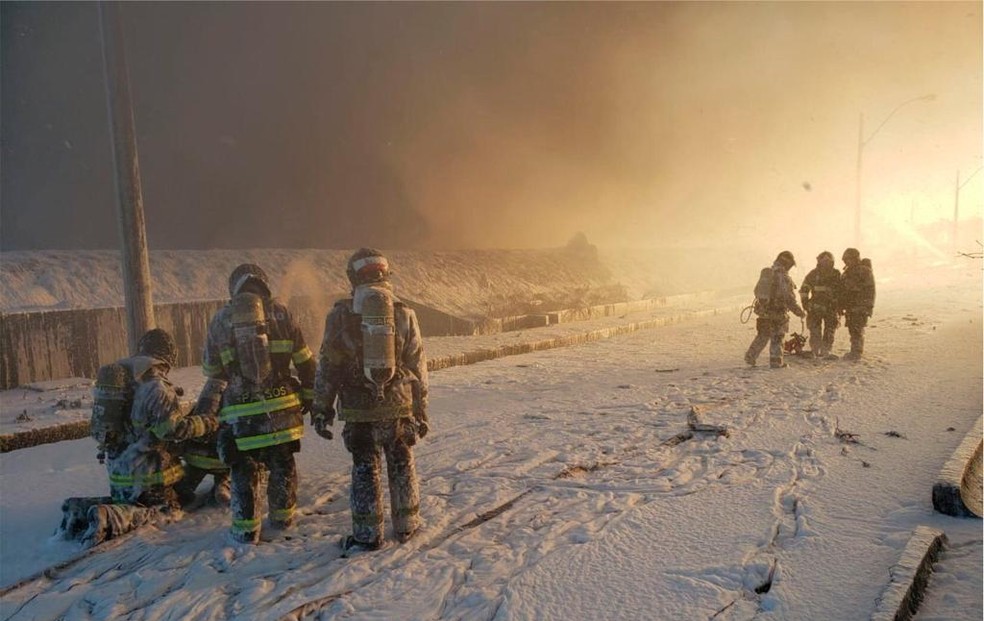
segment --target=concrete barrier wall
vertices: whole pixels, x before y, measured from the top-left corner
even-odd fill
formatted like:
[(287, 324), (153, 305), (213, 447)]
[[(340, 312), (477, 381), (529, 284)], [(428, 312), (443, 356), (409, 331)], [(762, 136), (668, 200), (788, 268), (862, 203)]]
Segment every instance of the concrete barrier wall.
[[(83, 309), (0, 314), (0, 389), (7, 389), (34, 382), (73, 377), (93, 378), (100, 365), (128, 355), (128, 342), (124, 308)], [(210, 300), (154, 306), (157, 325), (175, 336), (179, 351), (178, 366), (191, 366), (200, 364), (209, 321), (226, 300)], [(319, 349), (327, 309), (325, 303), (317, 303), (309, 298), (292, 298), (288, 305), (299, 324), (310, 348), (315, 352)], [(413, 302), (407, 302), (417, 313), (424, 336), (474, 334), (474, 324)]]
[[(0, 389), (7, 389), (34, 382), (75, 377), (93, 378), (100, 365), (128, 354), (124, 308), (85, 309), (0, 314)], [(403, 302), (416, 311), (423, 336), (452, 336), (489, 334), (643, 311), (670, 304), (715, 297), (714, 292), (673, 296), (504, 318), (490, 318), (479, 321), (463, 319), (403, 298)], [(226, 300), (207, 300), (154, 306), (157, 324), (175, 337), (179, 350), (178, 366), (200, 365), (209, 320)], [(316, 353), (320, 345), (325, 317), (333, 302), (304, 297), (289, 299), (288, 306), (301, 328), (309, 347)]]
[[(100, 308), (23, 313), (0, 314), (0, 389), (7, 389), (32, 382), (73, 377), (93, 377), (101, 364), (127, 355), (128, 343), (124, 308)], [(189, 366), (200, 363), (203, 343), (210, 318), (223, 303), (219, 300), (154, 306), (158, 326), (170, 332), (176, 339), (179, 351), (178, 366)]]

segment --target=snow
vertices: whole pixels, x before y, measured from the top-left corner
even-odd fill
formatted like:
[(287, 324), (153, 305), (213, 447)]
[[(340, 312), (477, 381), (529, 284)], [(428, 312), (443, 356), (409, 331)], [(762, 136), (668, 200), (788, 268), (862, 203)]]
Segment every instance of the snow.
[[(931, 267), (876, 265), (879, 291), (863, 363), (791, 361), (788, 369), (746, 368), (740, 358), (754, 334), (753, 323), (739, 324), (737, 310), (579, 345), (435, 371), (431, 376), (431, 433), (416, 449), (425, 525), (416, 538), (401, 546), (390, 539), (383, 550), (341, 559), (337, 539), (348, 531), (348, 456), (339, 440), (326, 442), (309, 432), (300, 455), (299, 523), (285, 535), (270, 535), (256, 548), (227, 545), (228, 514), (219, 508), (206, 507), (5, 595), (0, 602), (3, 619), (279, 619), (304, 606), (312, 618), (405, 619), (869, 619), (915, 526), (924, 525), (944, 531), (950, 540), (916, 619), (980, 619), (983, 612), (981, 522), (936, 514), (929, 493), (940, 469), (982, 412), (982, 293), (980, 261), (962, 260)], [(62, 497), (105, 493), (105, 472), (95, 460), (92, 440), (77, 440), (0, 455), (0, 584), (8, 584), (79, 552), (75, 544), (52, 539)], [(727, 426), (728, 435), (704, 434), (676, 443), (694, 406), (708, 423)], [(428, 354), (473, 348), (479, 341), (460, 337), (427, 339)], [(520, 341), (580, 328), (572, 324), (496, 336)], [(198, 369), (180, 369), (175, 374), (193, 393)], [(628, 315), (589, 322), (616, 326), (638, 319)], [(834, 353), (846, 350), (847, 330), (839, 331)], [(78, 387), (49, 391), (66, 396)]]
[[(626, 248), (601, 250), (587, 243), (573, 244), (564, 247), (538, 250), (386, 251), (393, 270), (393, 283), (401, 296), (462, 317), (505, 316), (529, 312), (522, 306), (548, 300), (585, 304), (616, 302), (612, 295), (618, 293), (631, 300), (733, 286), (739, 280), (744, 262), (767, 261), (772, 257), (726, 249), (702, 250), (703, 266), (716, 261), (717, 268), (709, 271), (692, 257), (695, 252)], [(294, 295), (318, 295), (328, 298), (344, 297), (350, 289), (343, 270), (351, 250), (316, 250), (254, 249), (250, 250), (154, 250), (149, 257), (153, 298), (156, 304), (227, 298), (227, 277), (234, 267), (243, 262), (257, 263), (269, 274), (277, 295), (287, 300)], [(123, 295), (119, 252), (107, 250), (69, 251), (4, 251), (0, 257), (0, 311), (11, 312), (123, 306)]]

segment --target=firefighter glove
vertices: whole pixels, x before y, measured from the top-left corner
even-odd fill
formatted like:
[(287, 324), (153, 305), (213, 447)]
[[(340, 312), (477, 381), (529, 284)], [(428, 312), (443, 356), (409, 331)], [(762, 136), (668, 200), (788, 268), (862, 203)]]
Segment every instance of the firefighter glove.
[(214, 416), (201, 416), (200, 418), (204, 421), (205, 431), (204, 436), (209, 436), (214, 435), (218, 431), (219, 427), (219, 421), (218, 417)]
[(333, 439), (333, 432), (330, 428), (333, 424), (335, 416), (334, 410), (329, 410), (317, 412), (312, 412), (311, 419), (311, 423), (314, 427), (317, 434), (322, 437), (328, 440)]
[(218, 455), (221, 461), (227, 465), (231, 465), (237, 460), (239, 452), (235, 440), (235, 436), (231, 426), (226, 425), (220, 428), (218, 432), (216, 447)]
[(417, 435), (422, 440), (427, 434), (429, 430), (428, 418), (426, 412), (421, 410), (415, 413), (414, 417)]

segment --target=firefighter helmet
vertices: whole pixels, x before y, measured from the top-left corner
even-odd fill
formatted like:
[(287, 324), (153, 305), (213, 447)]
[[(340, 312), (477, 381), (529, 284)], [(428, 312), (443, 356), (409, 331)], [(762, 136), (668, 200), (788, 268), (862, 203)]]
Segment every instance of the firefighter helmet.
[(789, 250), (785, 250), (780, 252), (776, 260), (777, 262), (781, 262), (789, 268), (791, 268), (796, 265), (796, 263), (793, 255)]
[(816, 257), (817, 263), (821, 262), (825, 260), (832, 262), (834, 261), (834, 257), (832, 253), (828, 251), (823, 251)]
[(255, 264), (249, 263), (244, 263), (236, 267), (231, 274), (229, 278), (229, 290), (230, 298), (240, 292), (247, 283), (256, 283), (262, 290), (262, 294), (270, 298), (271, 290), (268, 277), (262, 268)]
[(350, 283), (354, 286), (371, 283), (388, 281), (390, 274), (389, 265), (387, 260), (380, 251), (372, 248), (360, 248), (348, 259), (346, 272)]
[(856, 262), (861, 260), (860, 253), (858, 249), (854, 248), (847, 248), (844, 252), (842, 256), (842, 260), (846, 263), (850, 259)]
[(153, 357), (166, 363), (171, 367), (175, 367), (177, 360), (177, 346), (173, 337), (166, 331), (159, 328), (155, 328), (145, 333), (138, 342), (137, 349), (139, 354)]

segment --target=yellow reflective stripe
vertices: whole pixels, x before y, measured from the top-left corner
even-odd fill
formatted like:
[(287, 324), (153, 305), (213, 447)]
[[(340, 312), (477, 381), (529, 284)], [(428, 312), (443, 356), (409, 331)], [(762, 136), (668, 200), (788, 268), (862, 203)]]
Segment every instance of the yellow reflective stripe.
[(301, 349), (297, 351), (292, 354), (292, 362), (296, 365), (303, 363), (313, 358), (313, 355), (310, 349), (306, 346)]
[(314, 389), (302, 388), (301, 391), (301, 399), (313, 400), (315, 397), (315, 393)]
[(236, 438), (236, 445), (239, 450), (245, 451), (277, 445), (300, 439), (303, 437), (304, 430), (303, 426), (299, 426), (293, 428), (260, 435), (241, 438)]
[(162, 471), (136, 475), (114, 474), (109, 475), (111, 484), (125, 487), (153, 485), (172, 485), (183, 478), (183, 467), (179, 464)]
[(189, 453), (183, 456), (187, 464), (193, 467), (203, 470), (228, 470), (228, 466), (223, 462), (217, 458), (191, 453)]
[(210, 365), (203, 362), (202, 367), (204, 375), (208, 377), (214, 377), (221, 373), (222, 369), (222, 365)]
[(271, 510), (270, 517), (273, 520), (285, 521), (294, 517), (295, 511), (295, 507), (286, 508), (272, 511)]
[(259, 529), (260, 525), (260, 519), (234, 519), (232, 522), (232, 531), (239, 534), (252, 533)]
[(161, 439), (165, 438), (174, 430), (174, 426), (170, 420), (165, 420), (158, 424), (151, 427), (150, 430), (154, 435)]
[(225, 366), (229, 364), (236, 359), (236, 353), (234, 348), (225, 348), (220, 351), (220, 358)]
[(296, 394), (291, 394), (285, 396), (272, 399), (227, 406), (223, 407), (220, 411), (220, 420), (223, 422), (232, 422), (241, 417), (263, 414), (300, 406), (300, 397)]
[(294, 340), (271, 340), (269, 345), (271, 353), (278, 354), (291, 353), (294, 346)]

